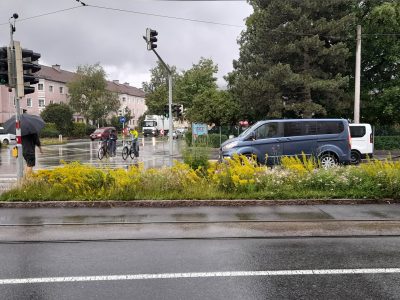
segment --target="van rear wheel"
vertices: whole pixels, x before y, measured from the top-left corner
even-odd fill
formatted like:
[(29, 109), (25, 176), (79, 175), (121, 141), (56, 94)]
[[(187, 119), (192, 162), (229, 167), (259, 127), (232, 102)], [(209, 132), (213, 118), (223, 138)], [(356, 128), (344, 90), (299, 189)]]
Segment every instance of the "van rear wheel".
[(361, 156), (359, 152), (354, 150), (352, 150), (351, 153), (351, 164), (356, 165), (358, 165), (361, 161)]
[(338, 165), (338, 160), (335, 155), (328, 153), (324, 153), (326, 154), (322, 154), (319, 159), (320, 165), (322, 168), (327, 169), (334, 167)]
[[(251, 154), (249, 153), (247, 154), (243, 154), (244, 158), (245, 156), (244, 160), (245, 158), (251, 165), (255, 166), (259, 165), (258, 164), (257, 156), (255, 154)], [(244, 164), (243, 160), (242, 163), (243, 164)]]

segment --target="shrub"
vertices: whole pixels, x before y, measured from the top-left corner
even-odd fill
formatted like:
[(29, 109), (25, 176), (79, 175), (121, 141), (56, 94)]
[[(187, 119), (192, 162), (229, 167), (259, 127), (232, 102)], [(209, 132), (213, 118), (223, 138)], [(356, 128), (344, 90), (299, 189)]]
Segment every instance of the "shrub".
[(185, 149), (184, 148), (183, 155), (184, 163), (191, 167), (192, 169), (196, 170), (200, 167), (206, 169), (208, 168), (208, 161), (210, 154), (210, 149), (205, 147), (189, 147)]
[(213, 134), (198, 136), (194, 142), (194, 145), (192, 145), (192, 132), (187, 132), (186, 134), (185, 132), (185, 137), (186, 145), (189, 147), (195, 146), (198, 147), (204, 147), (219, 148), (221, 144), (229, 138), (225, 135)]
[(400, 136), (375, 136), (374, 144), (374, 148), (377, 150), (393, 150), (400, 149)]
[(271, 168), (260, 166), (242, 156), (236, 156), (232, 159), (227, 160), (222, 163), (209, 163), (207, 169), (203, 166), (195, 170), (186, 164), (175, 162), (174, 166), (157, 169), (144, 169), (142, 165), (127, 169), (104, 170), (74, 162), (51, 170), (41, 170), (26, 179), (21, 187), (2, 193), (0, 199), (9, 201), (30, 200), (100, 200), (104, 199), (119, 200), (150, 199), (318, 199), (337, 198), (360, 199), (364, 198), (387, 199), (400, 199), (400, 161), (382, 161), (372, 160), (357, 166), (338, 167), (330, 169), (316, 168), (310, 163), (304, 160), (296, 159), (286, 160), (282, 166)]
[(84, 123), (73, 123), (73, 125), (72, 136), (78, 138), (82, 138), (87, 136), (86, 131), (87, 125)]
[(42, 130), (40, 134), (40, 137), (45, 138), (56, 138), (59, 136), (60, 132), (57, 130), (56, 125), (57, 124), (51, 123), (46, 123), (44, 128)]
[(96, 130), (98, 128), (94, 125), (88, 124), (86, 124), (86, 132), (85, 136), (88, 136)]

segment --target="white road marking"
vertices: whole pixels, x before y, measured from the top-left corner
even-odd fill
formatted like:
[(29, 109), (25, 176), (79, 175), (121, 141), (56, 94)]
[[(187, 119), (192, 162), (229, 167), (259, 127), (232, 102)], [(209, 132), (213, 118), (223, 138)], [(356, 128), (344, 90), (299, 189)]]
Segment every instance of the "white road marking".
[(82, 282), (93, 281), (107, 281), (130, 280), (161, 279), (197, 278), (224, 277), (237, 277), (260, 276), (285, 276), (308, 275), (332, 275), (355, 274), (389, 274), (400, 273), (400, 268), (375, 268), (373, 269), (339, 269), (293, 270), (260, 271), (243, 271), (221, 272), (208, 272), (186, 273), (172, 273), (150, 274), (113, 275), (87, 276), (63, 277), (26, 278), (14, 279), (0, 279), (0, 285), (19, 284), (46, 283)]

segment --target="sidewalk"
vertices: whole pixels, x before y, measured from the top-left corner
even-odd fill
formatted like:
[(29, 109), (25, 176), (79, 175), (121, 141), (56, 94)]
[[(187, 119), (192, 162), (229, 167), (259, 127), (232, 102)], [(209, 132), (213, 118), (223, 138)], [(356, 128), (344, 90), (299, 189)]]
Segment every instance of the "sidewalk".
[(349, 206), (333, 205), (285, 206), (259, 207), (255, 206), (243, 207), (195, 207), (173, 208), (117, 208), (95, 209), (91, 208), (49, 209), (0, 209), (0, 241), (9, 242), (76, 241), (120, 240), (179, 239), (216, 239), (249, 238), (289, 238), (306, 237), (310, 238), (341, 237), (358, 237), (387, 236), (396, 237), (400, 236), (400, 203), (389, 205), (359, 205)]
[(103, 208), (0, 208), (0, 226), (11, 224), (26, 224), (30, 225), (41, 224), (92, 224), (119, 223), (123, 224), (134, 223), (141, 223), (206, 222), (287, 222), (343, 221), (400, 221), (400, 204), (366, 204), (362, 205), (303, 205), (259, 206), (231, 207), (189, 207), (153, 208), (139, 207), (131, 208), (127, 207)]

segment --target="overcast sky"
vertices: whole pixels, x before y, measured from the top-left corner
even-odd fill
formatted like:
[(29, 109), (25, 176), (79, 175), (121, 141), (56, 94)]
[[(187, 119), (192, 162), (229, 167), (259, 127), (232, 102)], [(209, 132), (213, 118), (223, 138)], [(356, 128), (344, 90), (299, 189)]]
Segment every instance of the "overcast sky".
[[(232, 60), (238, 58), (239, 48), (237, 41), (241, 31), (245, 29), (245, 20), (252, 12), (251, 6), (245, 1), (173, 1), (127, 0), (110, 1), (104, 0), (81, 0), (85, 3), (95, 6), (189, 19), (193, 19), (234, 25), (238, 26), (226, 26), (167, 18), (92, 7), (83, 7), (75, 0), (0, 0), (0, 46), (7, 46), (10, 40), (9, 19), (16, 12), (19, 16), (13, 40), (19, 40), (23, 48), (31, 49), (41, 54), (40, 63), (46, 65), (59, 64), (64, 70), (75, 71), (78, 65), (100, 63), (106, 71), (109, 80), (117, 79), (121, 82), (127, 82), (137, 87), (141, 87), (141, 83), (150, 79), (149, 70), (156, 65), (156, 57), (151, 51), (147, 51), (146, 45), (142, 37), (147, 27), (158, 30), (157, 51), (169, 65), (174, 65), (180, 70), (187, 70), (202, 57), (211, 58), (219, 66), (218, 81), (219, 86), (226, 85), (222, 77), (232, 70)], [(72, 9), (31, 19), (28, 18), (68, 8)]]

